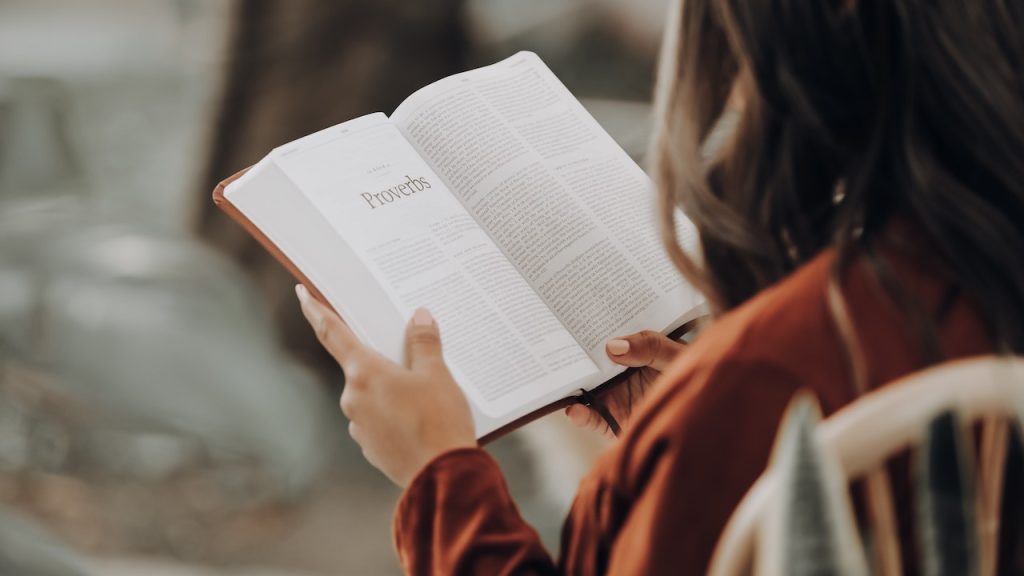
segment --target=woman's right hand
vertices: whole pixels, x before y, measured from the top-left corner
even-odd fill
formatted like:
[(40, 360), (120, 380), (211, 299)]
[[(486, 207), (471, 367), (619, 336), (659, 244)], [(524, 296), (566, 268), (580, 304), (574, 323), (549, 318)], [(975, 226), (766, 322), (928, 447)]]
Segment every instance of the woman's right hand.
[[(638, 369), (633, 371), (625, 381), (599, 396), (599, 400), (603, 402), (623, 430), (627, 427), (630, 416), (635, 406), (646, 393), (660, 374), (686, 346), (654, 331), (643, 331), (611, 340), (606, 344), (606, 351), (610, 359), (617, 364)], [(583, 405), (576, 404), (566, 408), (566, 414), (570, 421), (579, 426), (599, 430), (609, 437), (614, 437), (608, 426), (597, 412)]]

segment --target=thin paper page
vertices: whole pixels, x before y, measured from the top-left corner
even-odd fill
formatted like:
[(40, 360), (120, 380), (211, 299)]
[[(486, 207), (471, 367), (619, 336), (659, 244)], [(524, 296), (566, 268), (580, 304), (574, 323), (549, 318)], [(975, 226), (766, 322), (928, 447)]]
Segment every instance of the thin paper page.
[[(664, 253), (657, 236), (652, 182), (533, 53), (520, 53), (498, 64), (442, 80), (412, 95), (391, 117), (515, 265), (603, 371), (613, 368), (602, 349), (607, 338), (644, 329), (668, 329), (678, 324), (699, 306), (703, 299), (686, 284)], [(680, 214), (682, 239), (692, 244), (696, 239), (688, 222)]]
[(248, 171), (246, 180), (238, 179), (225, 190), (225, 197), (271, 240), (286, 257), (306, 275), (363, 341), (390, 356), (399, 354), (403, 346), (401, 331), (393, 327), (401, 326), (404, 319), (394, 307), (393, 303), (377, 288), (378, 283), (357, 254), (342, 240), (323, 216), (303, 195), (271, 159), (265, 159)]
[(275, 152), (275, 161), (367, 265), (398, 310), (408, 317), (419, 305), (429, 308), (441, 326), (446, 359), (470, 400), (490, 416), (502, 415), (596, 372), (594, 364), (461, 205), (391, 123), (370, 126), (351, 134), (322, 133)]

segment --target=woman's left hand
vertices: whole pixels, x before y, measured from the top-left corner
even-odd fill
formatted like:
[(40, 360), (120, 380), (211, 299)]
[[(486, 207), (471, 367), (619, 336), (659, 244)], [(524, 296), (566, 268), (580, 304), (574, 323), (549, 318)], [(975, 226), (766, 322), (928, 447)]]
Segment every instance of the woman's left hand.
[(404, 366), (392, 362), (361, 343), (338, 315), (310, 296), (305, 287), (298, 285), (296, 290), (304, 315), (313, 328), (319, 340), (342, 367), (346, 380), (340, 403), (342, 412), (349, 418), (349, 433), (360, 446), (366, 459), (398, 485), (405, 486), (419, 470), (440, 454), (458, 448), (477, 446), (473, 421), (468, 403), (444, 363), (438, 325), (425, 309), (417, 309), (407, 327)]

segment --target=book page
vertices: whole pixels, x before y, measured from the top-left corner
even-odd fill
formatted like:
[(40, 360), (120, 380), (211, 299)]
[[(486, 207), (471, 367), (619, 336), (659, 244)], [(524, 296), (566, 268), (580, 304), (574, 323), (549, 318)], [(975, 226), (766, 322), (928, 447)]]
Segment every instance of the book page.
[(440, 324), (446, 361), (470, 400), (490, 416), (505, 414), (558, 390), (564, 395), (569, 385), (597, 372), (595, 365), (488, 236), (391, 123), (385, 122), (346, 123), (275, 150), (271, 157), (361, 259), (402, 316), (407, 319), (418, 306), (428, 307)]
[[(495, 65), (450, 77), (424, 88), (406, 100), (391, 118), (462, 202), (602, 370), (615, 368), (603, 352), (606, 339), (644, 329), (667, 331), (698, 315), (703, 299), (682, 278), (663, 251), (657, 232), (652, 182), (533, 53), (522, 52)], [(691, 225), (679, 214), (681, 239), (692, 248), (697, 239)]]

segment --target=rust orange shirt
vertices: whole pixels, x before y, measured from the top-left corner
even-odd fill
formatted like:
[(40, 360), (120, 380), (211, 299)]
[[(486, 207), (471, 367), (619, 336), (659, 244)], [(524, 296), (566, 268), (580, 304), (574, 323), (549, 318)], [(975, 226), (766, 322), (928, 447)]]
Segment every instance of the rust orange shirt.
[[(556, 561), (543, 548), (536, 532), (523, 520), (510, 496), (497, 464), (481, 449), (463, 449), (441, 455), (422, 470), (406, 489), (396, 512), (394, 534), (400, 560), (406, 571), (416, 574), (704, 574), (717, 539), (732, 511), (766, 465), (781, 415), (797, 390), (814, 390), (827, 416), (856, 398), (841, 343), (826, 303), (826, 285), (835, 253), (827, 250), (788, 277), (717, 320), (665, 371), (620, 439), (598, 461), (581, 485), (563, 530), (560, 555)], [(870, 386), (878, 386), (923, 367), (919, 334), (862, 261), (852, 264), (841, 283), (865, 357)], [(989, 353), (992, 346), (971, 306), (928, 268), (917, 258), (888, 259), (907, 292), (931, 314), (942, 308), (939, 329), (942, 351), (946, 359)], [(901, 509), (901, 530), (907, 530), (910, 487), (894, 480), (894, 492)]]

